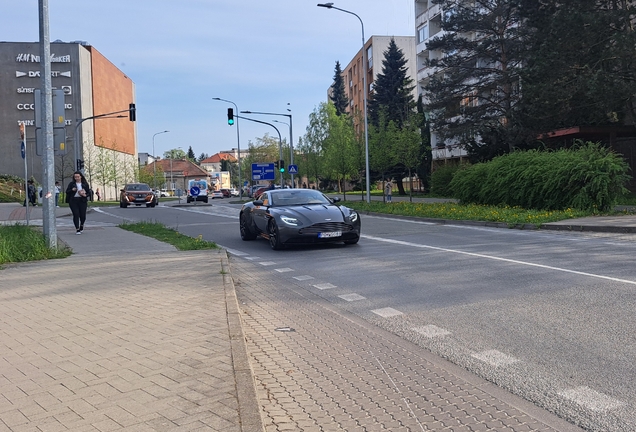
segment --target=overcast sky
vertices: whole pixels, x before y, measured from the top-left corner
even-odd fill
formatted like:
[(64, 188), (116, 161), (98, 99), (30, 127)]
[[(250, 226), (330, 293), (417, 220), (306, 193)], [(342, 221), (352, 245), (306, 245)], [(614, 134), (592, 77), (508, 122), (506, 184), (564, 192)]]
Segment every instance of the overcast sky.
[[(318, 8), (315, 0), (49, 0), (50, 41), (60, 40), (67, 42), (80, 40), (88, 42), (133, 80), (136, 90), (138, 151), (152, 153), (152, 138), (155, 133), (166, 130), (171, 132), (155, 136), (155, 153), (160, 156), (168, 149), (182, 147), (186, 152), (190, 145), (198, 157), (201, 153), (213, 154), (237, 146), (236, 129), (227, 125), (227, 103), (213, 100), (215, 96), (235, 102), (240, 110), (286, 113), (291, 109), (294, 141), (305, 134), (309, 114), (326, 99), (327, 89), (332, 82), (336, 59), (345, 67), (363, 44), (361, 25), (356, 17), (333, 9)], [(363, 20), (366, 40), (372, 35), (391, 36), (413, 36), (414, 32), (414, 0), (342, 0), (334, 2), (334, 6), (354, 12)], [(3, 1), (0, 17), (0, 41), (31, 42), (38, 41), (38, 0)], [(276, 131), (269, 126), (243, 121), (240, 125), (241, 149), (246, 149), (248, 142), (267, 133), (277, 137)], [(274, 116), (251, 116), (256, 119), (269, 122), (276, 120), (288, 123), (289, 118)], [(289, 126), (274, 122), (284, 139), (289, 139)]]

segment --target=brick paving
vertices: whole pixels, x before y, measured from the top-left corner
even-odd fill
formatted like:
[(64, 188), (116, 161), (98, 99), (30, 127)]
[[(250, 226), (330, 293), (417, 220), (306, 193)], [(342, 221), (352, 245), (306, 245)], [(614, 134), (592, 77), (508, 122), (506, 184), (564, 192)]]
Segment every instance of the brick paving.
[[(222, 431), (227, 432), (247, 430), (242, 423), (232, 350), (232, 332), (228, 330), (227, 290), (232, 300), (233, 288), (226, 283), (227, 259), (221, 251), (173, 252), (162, 253), (75, 255), (65, 259), (10, 266), (0, 271), (0, 431)], [(93, 229), (80, 237), (107, 240), (109, 229)], [(185, 272), (189, 268), (204, 268), (208, 271)]]
[(231, 261), (237, 294), (244, 319), (244, 328), (257, 386), (257, 392), (266, 431), (473, 431), (537, 431), (580, 430), (568, 423), (470, 374), (416, 346), (333, 307), (300, 286), (280, 286), (280, 280), (252, 263), (238, 258)]

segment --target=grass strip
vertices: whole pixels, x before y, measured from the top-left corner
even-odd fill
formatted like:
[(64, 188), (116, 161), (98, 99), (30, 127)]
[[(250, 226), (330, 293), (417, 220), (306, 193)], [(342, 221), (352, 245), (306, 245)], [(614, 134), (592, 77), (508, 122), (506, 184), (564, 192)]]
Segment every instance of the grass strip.
[(19, 224), (14, 225), (0, 225), (0, 265), (5, 264), (51, 259), (65, 258), (71, 255), (71, 251), (67, 248), (52, 249), (48, 247), (46, 240), (40, 228)]
[(169, 228), (162, 224), (157, 222), (149, 222), (148, 221), (133, 223), (124, 223), (119, 225), (120, 228), (139, 234), (141, 234), (175, 246), (179, 251), (214, 249), (220, 249), (216, 243), (203, 240), (201, 235), (195, 238), (184, 235), (173, 229)]

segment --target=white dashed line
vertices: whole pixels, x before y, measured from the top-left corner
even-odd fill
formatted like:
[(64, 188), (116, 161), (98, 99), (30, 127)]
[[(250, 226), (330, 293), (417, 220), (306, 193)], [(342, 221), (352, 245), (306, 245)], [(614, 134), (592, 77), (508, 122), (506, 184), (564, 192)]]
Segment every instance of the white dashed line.
[(386, 308), (376, 309), (370, 311), (382, 317), (386, 318), (396, 316), (403, 315), (403, 313), (395, 309), (388, 307)]
[(338, 287), (329, 283), (322, 283), (324, 284), (320, 284), (312, 285), (316, 288), (321, 290), (332, 289)]
[(249, 257), (251, 256), (248, 256), (244, 257), (245, 259), (250, 260), (254, 260), (261, 259), (261, 257), (255, 256)]
[(410, 329), (426, 337), (431, 338), (445, 336), (451, 334), (451, 332), (442, 328), (438, 327), (434, 325), (427, 325), (425, 326), (417, 327)]
[(314, 277), (306, 275), (302, 275), (304, 276), (297, 276), (293, 278), (300, 281), (310, 280), (315, 278)]
[(595, 412), (612, 410), (623, 406), (626, 404), (604, 394), (591, 389), (585, 386), (581, 386), (573, 389), (561, 392), (558, 394)]
[(473, 357), (484, 362), (496, 367), (509, 365), (520, 361), (514, 357), (508, 355), (496, 350), (488, 350), (477, 353), (472, 354), (472, 358)]
[(355, 301), (362, 300), (366, 299), (366, 298), (358, 294), (354, 293), (350, 294), (340, 295), (338, 297), (343, 299), (343, 300), (351, 302), (351, 301)]
[(274, 270), (280, 273), (290, 272), (294, 271), (293, 269), (289, 268), (279, 268)]
[(269, 266), (278, 264), (276, 262), (266, 261), (264, 262), (260, 262), (259, 264), (263, 266)]

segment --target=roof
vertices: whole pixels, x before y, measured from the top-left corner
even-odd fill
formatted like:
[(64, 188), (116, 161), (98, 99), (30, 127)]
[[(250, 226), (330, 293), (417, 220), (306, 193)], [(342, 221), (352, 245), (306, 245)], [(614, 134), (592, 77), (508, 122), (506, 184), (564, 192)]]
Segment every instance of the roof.
[(226, 153), (218, 153), (216, 154), (211, 156), (201, 161), (202, 165), (204, 163), (219, 163), (223, 160), (226, 160), (233, 163), (238, 161), (237, 160), (233, 155)]
[(147, 165), (147, 166), (151, 171), (153, 168), (153, 164), (157, 164), (163, 172), (168, 172), (179, 173), (184, 176), (205, 177), (209, 176), (209, 172), (187, 159), (160, 159), (162, 160), (157, 160)]

